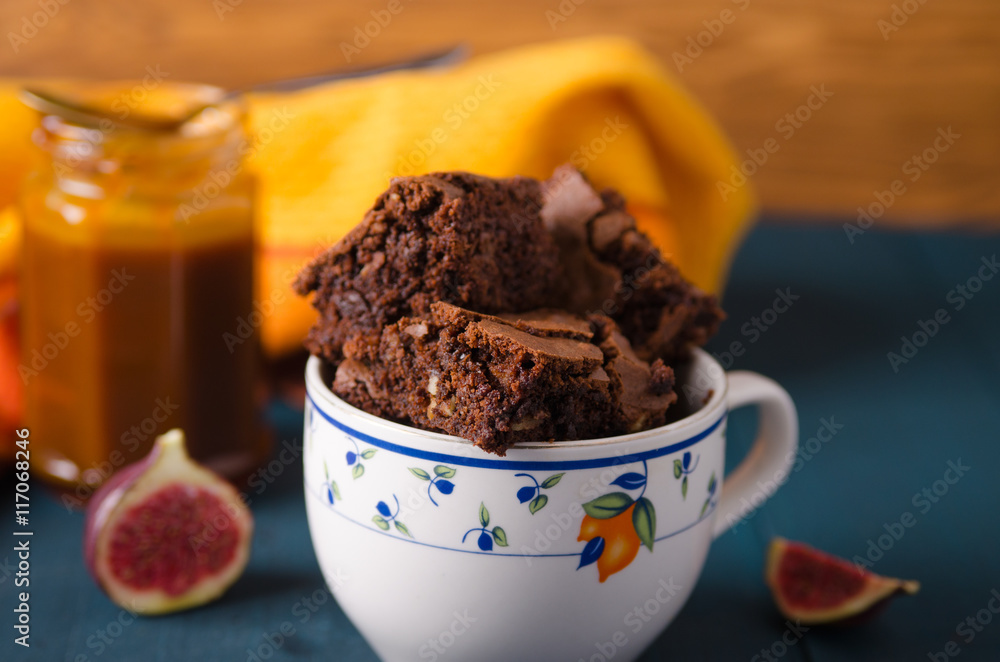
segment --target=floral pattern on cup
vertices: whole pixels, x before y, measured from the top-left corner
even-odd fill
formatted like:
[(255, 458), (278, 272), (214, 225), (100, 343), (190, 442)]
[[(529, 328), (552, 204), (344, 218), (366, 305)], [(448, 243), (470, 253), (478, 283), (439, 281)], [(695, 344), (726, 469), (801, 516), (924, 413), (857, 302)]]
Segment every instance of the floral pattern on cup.
[(578, 541), (587, 543), (582, 552), (577, 570), (596, 563), (600, 583), (605, 582), (608, 577), (624, 569), (635, 559), (641, 546), (645, 545), (652, 553), (656, 535), (656, 511), (651, 501), (644, 496), (648, 481), (648, 466), (645, 459), (642, 463), (643, 473), (627, 472), (617, 477), (611, 484), (628, 491), (641, 490), (635, 498), (623, 491), (608, 493), (583, 504), (585, 515), (581, 522)]
[(433, 469), (433, 475), (425, 470), (417, 467), (409, 467), (408, 470), (419, 479), (428, 482), (427, 493), (430, 500), (435, 506), (439, 506), (432, 493), (434, 487), (443, 495), (449, 495), (453, 493), (455, 485), (451, 480), (456, 474), (457, 470), (451, 467), (438, 464)]
[[(516, 556), (570, 556), (577, 565), (577, 570), (596, 564), (599, 583), (604, 583), (611, 576), (627, 568), (637, 557), (643, 545), (652, 553), (657, 537), (657, 518), (655, 505), (646, 495), (651, 470), (647, 460), (641, 460), (641, 466), (618, 475), (608, 484), (619, 489), (582, 503), (584, 514), (580, 523), (577, 541), (586, 544), (577, 554), (505, 553)], [(535, 515), (549, 503), (549, 492), (570, 475), (567, 471), (532, 473), (522, 472), (507, 474), (517, 481), (511, 488), (520, 504), (528, 504), (528, 514)], [(501, 526), (490, 526), (492, 516), (482, 501), (479, 507), (479, 525), (468, 530), (461, 536), (461, 545), (453, 550), (480, 553), (496, 553), (496, 548), (510, 547), (507, 531)], [(431, 467), (405, 466), (411, 475), (426, 484), (426, 496), (436, 508), (441, 506), (440, 497), (453, 495), (458, 485), (458, 468), (444, 464), (436, 464)], [(378, 529), (389, 535), (396, 531), (401, 539), (438, 546), (440, 541), (417, 539), (406, 524), (400, 521), (401, 503), (394, 493), (391, 500), (378, 500), (371, 520)], [(680, 456), (665, 460), (681, 483), (682, 497), (686, 500), (689, 478), (693, 481), (701, 455), (686, 451)], [(377, 449), (370, 447), (361, 451), (361, 441), (346, 434), (354, 449), (347, 453), (347, 465), (355, 479), (365, 474), (362, 461), (374, 457)], [(323, 477), (318, 496), (332, 508), (342, 502), (340, 488), (330, 474), (328, 463), (323, 460)], [(695, 523), (704, 519), (719, 501), (719, 482), (713, 469), (706, 484), (706, 495)], [(661, 539), (673, 535), (667, 532)], [(472, 540), (476, 545), (469, 549)]]
[(336, 481), (330, 479), (328, 465), (324, 460), (324, 473), (326, 480), (322, 486), (326, 499), (330, 505), (334, 505), (341, 497)]
[(527, 477), (532, 481), (533, 485), (529, 485), (522, 487), (518, 490), (516, 495), (520, 503), (524, 503), (529, 502), (529, 511), (533, 515), (543, 508), (544, 508), (548, 501), (548, 496), (540, 492), (544, 489), (550, 489), (556, 486), (565, 474), (564, 472), (551, 475), (539, 483), (535, 477), (527, 473), (516, 473), (514, 477)]
[(354, 451), (349, 450), (346, 454), (345, 458), (348, 466), (352, 466), (352, 475), (355, 480), (364, 475), (365, 467), (361, 461), (362, 459), (367, 460), (371, 459), (375, 456), (377, 449), (371, 448), (361, 451), (356, 440), (352, 437), (348, 435), (347, 439), (353, 444)]
[(715, 472), (713, 471), (710, 477), (707, 489), (708, 494), (702, 507), (700, 513), (700, 517), (703, 517), (709, 507), (715, 505), (717, 494), (717, 481)]
[(413, 537), (407, 526), (397, 519), (400, 511), (400, 505), (397, 497), (393, 495), (395, 503), (395, 510), (393, 511), (385, 501), (379, 501), (376, 505), (377, 514), (371, 519), (378, 527), (384, 531), (389, 531), (390, 523), (394, 525), (395, 529), (399, 532), (413, 539)]
[(681, 479), (681, 488), (682, 498), (686, 500), (688, 488), (688, 475), (694, 472), (697, 466), (700, 456), (695, 456), (693, 467), (692, 464), (692, 454), (689, 452), (685, 452), (681, 459), (675, 459), (673, 463), (674, 479)]
[(490, 523), (490, 515), (484, 503), (480, 503), (479, 516), (480, 527), (475, 527), (466, 532), (461, 541), (465, 543), (469, 534), (478, 531), (480, 532), (476, 543), (481, 551), (488, 552), (493, 550), (494, 543), (500, 547), (508, 547), (508, 543), (505, 531), (499, 526), (495, 526), (491, 529), (487, 528)]

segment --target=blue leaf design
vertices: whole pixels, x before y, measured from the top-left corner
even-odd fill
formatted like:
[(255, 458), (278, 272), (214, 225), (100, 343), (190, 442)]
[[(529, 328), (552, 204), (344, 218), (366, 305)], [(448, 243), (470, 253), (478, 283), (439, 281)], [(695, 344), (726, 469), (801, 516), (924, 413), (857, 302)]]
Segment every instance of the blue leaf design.
[(603, 537), (595, 537), (587, 543), (582, 552), (580, 562), (577, 569), (587, 566), (597, 561), (601, 556), (605, 547), (605, 541)]
[(391, 517), (391, 512), (388, 506), (384, 501), (380, 501), (376, 506), (377, 511), (384, 517)]
[(638, 489), (644, 486), (646, 482), (646, 477), (641, 474), (633, 472), (629, 472), (620, 476), (610, 484), (619, 486), (627, 490)]
[(520, 503), (525, 503), (533, 499), (535, 494), (535, 486), (526, 486), (519, 489), (517, 493), (517, 497)]
[(348, 451), (346, 455), (346, 460), (348, 465), (351, 466), (355, 464), (357, 460), (357, 454), (352, 451)]
[(334, 495), (331, 487), (327, 487), (327, 495), (328, 501), (330, 504), (334, 504), (335, 498), (334, 500)]
[(447, 480), (437, 480), (434, 484), (442, 494), (447, 495), (451, 494), (454, 489), (454, 484)]
[(689, 468), (691, 460), (691, 452), (685, 452), (683, 456), (683, 467), (686, 471)]
[(493, 545), (493, 536), (483, 530), (478, 539), (478, 544), (479, 548), (483, 551), (492, 551)]

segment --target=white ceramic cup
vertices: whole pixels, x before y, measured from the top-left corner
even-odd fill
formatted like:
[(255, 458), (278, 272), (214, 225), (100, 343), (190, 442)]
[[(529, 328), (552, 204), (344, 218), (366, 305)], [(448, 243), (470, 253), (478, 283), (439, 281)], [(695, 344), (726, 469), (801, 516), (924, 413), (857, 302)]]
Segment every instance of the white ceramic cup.
[[(381, 658), (388, 662), (423, 660), (578, 662), (634, 660), (670, 623), (686, 601), (701, 572), (711, 541), (771, 495), (786, 477), (797, 446), (797, 415), (789, 395), (772, 380), (750, 372), (726, 373), (710, 355), (698, 349), (679, 396), (701, 407), (685, 418), (662, 427), (615, 438), (519, 444), (502, 457), (483, 452), (465, 440), (389, 422), (356, 409), (334, 395), (325, 384), (323, 363), (314, 357), (308, 362), (304, 465), (305, 500), (312, 539), (322, 572), (338, 603)], [(759, 406), (759, 435), (745, 460), (723, 481), (726, 425), (729, 410), (746, 405)]]

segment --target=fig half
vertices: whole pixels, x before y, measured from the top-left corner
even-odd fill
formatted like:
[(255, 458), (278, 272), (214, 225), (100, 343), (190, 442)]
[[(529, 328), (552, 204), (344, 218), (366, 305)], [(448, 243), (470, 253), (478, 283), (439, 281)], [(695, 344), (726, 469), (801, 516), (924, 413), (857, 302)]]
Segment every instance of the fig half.
[(145, 458), (119, 471), (96, 492), (88, 505), (85, 522), (84, 555), (88, 569), (99, 585), (115, 603), (135, 613), (150, 615), (168, 613), (201, 605), (217, 598), (241, 575), (247, 563), (253, 527), (252, 515), (235, 489), (221, 477), (193, 461), (186, 452), (183, 431), (175, 429), (157, 438), (153, 448)]
[(806, 625), (812, 625), (855, 622), (872, 613), (894, 595), (901, 593), (914, 594), (919, 590), (920, 582), (883, 577), (862, 569), (848, 561), (828, 554), (801, 543), (790, 541), (779, 537), (772, 540), (768, 553), (766, 579), (778, 608), (784, 616)]

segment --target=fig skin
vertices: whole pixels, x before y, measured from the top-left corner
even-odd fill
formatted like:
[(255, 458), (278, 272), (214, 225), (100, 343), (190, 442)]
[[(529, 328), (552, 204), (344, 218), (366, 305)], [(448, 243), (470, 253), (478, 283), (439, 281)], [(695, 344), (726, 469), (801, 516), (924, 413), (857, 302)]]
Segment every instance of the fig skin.
[[(236, 489), (221, 477), (193, 461), (186, 453), (183, 431), (176, 429), (159, 436), (148, 456), (117, 472), (92, 497), (86, 511), (84, 534), (84, 560), (90, 574), (113, 602), (134, 613), (145, 615), (165, 614), (202, 605), (221, 596), (242, 573), (248, 561), (253, 525), (252, 516)], [(128, 584), (111, 565), (111, 542), (122, 525), (134, 521), (136, 510), (151, 502), (161, 503), (165, 494), (175, 494), (210, 504), (223, 519), (214, 525), (208, 520), (198, 521), (192, 505), (172, 527), (160, 526), (153, 532), (155, 549), (166, 554), (179, 551), (178, 545), (191, 545), (183, 559), (193, 564), (206, 558), (197, 552), (202, 546), (213, 547), (212, 543), (222, 537), (220, 532), (235, 534), (230, 557), (221, 567), (210, 573), (199, 568), (199, 574), (181, 589), (159, 585), (141, 587)], [(179, 527), (190, 531), (203, 531), (205, 535), (188, 536), (186, 540), (176, 536), (159, 538), (155, 534)]]
[[(891, 598), (902, 593), (913, 595), (919, 591), (920, 585), (917, 581), (885, 577), (863, 570), (846, 560), (831, 555), (801, 543), (775, 537), (770, 544), (765, 572), (766, 580), (779, 611), (787, 618), (795, 620), (804, 625), (852, 625), (866, 621), (883, 610)], [(797, 604), (789, 593), (792, 587), (783, 585), (782, 566), (788, 554), (798, 554), (800, 568), (804, 562), (815, 569), (822, 568), (827, 571), (827, 578), (836, 575), (857, 587), (852, 594), (843, 596), (839, 603), (831, 599), (831, 604), (816, 606)], [(828, 589), (844, 588), (842, 583), (839, 587), (829, 582)]]

